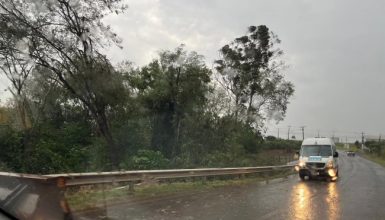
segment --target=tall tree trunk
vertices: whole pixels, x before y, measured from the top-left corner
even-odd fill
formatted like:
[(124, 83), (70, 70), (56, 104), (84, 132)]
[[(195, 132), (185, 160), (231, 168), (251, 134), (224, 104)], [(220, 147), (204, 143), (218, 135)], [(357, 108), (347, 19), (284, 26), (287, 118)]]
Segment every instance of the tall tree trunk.
[(107, 168), (112, 169), (117, 169), (119, 166), (120, 158), (120, 154), (119, 149), (116, 144), (113, 138), (108, 121), (107, 117), (104, 110), (100, 110), (94, 113), (94, 118), (96, 118), (96, 120), (98, 127), (99, 131), (106, 143), (107, 147), (107, 154), (109, 162), (109, 164), (107, 164)]
[(26, 98), (22, 96), (24, 95), (18, 93), (16, 94), (12, 92), (16, 103), (16, 107), (17, 111), (21, 125), (21, 129), (24, 131), (31, 128), (32, 127), (30, 118), (28, 112), (28, 104)]
[(249, 101), (247, 109), (247, 118), (246, 122), (247, 124), (251, 124), (252, 122), (252, 118), (251, 120), (250, 116), (252, 112), (252, 108), (253, 98), (254, 94), (250, 94)]
[(173, 151), (175, 135), (175, 132), (173, 124), (173, 116), (172, 112), (168, 111), (160, 113), (155, 113), (154, 117), (153, 126), (152, 138), (151, 143), (153, 151), (154, 150), (161, 151), (167, 158), (171, 158), (173, 155)]
[(173, 126), (176, 126), (175, 131), (176, 129), (175, 133), (175, 137), (173, 145), (173, 149), (172, 156), (174, 158), (178, 155), (179, 155), (181, 150), (180, 149), (179, 143), (180, 135), (180, 131), (181, 121), (178, 115), (177, 114), (175, 125)]
[(21, 101), (21, 99), (20, 101), (18, 96), (16, 103), (19, 115), (20, 123), (21, 121), (22, 130), (27, 130), (27, 126), (25, 110), (23, 105)]
[(235, 120), (237, 121), (238, 120), (239, 108), (239, 96), (237, 95), (235, 95)]

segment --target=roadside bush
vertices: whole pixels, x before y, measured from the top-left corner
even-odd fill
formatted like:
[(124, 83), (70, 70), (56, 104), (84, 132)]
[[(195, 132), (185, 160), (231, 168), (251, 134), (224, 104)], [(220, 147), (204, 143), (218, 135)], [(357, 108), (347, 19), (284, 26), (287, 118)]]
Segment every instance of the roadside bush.
[(246, 160), (246, 152), (243, 146), (238, 144), (235, 144), (229, 147), (228, 147), (226, 151), (215, 151), (211, 153), (205, 155), (202, 159), (202, 166), (207, 167), (228, 167), (245, 166), (249, 164)]
[(1, 152), (0, 156), (1, 170), (4, 166), (10, 171), (14, 172), (33, 173), (45, 174), (49, 173), (70, 172), (80, 172), (85, 170), (86, 164), (88, 159), (87, 154), (87, 144), (89, 144), (89, 133), (85, 126), (77, 123), (68, 123), (58, 128), (49, 125), (38, 127), (25, 131), (17, 131), (10, 128), (1, 130), (0, 135), (0, 146)]
[(164, 169), (169, 167), (169, 160), (166, 158), (164, 156), (161, 152), (157, 151), (147, 150), (138, 150), (137, 154), (128, 159), (128, 161), (121, 164), (121, 167), (124, 169), (147, 170), (154, 169)]
[(260, 138), (256, 136), (254, 132), (249, 130), (248, 132), (244, 132), (238, 139), (237, 141), (239, 144), (243, 146), (243, 147), (247, 153), (256, 153), (259, 151), (260, 143), (262, 143), (263, 140)]
[(300, 149), (301, 143), (301, 141), (289, 140), (277, 139), (275, 140), (264, 140), (266, 141), (262, 144), (264, 149), (283, 149), (287, 151), (288, 152), (292, 152)]
[(26, 160), (30, 166), (24, 168), (26, 173), (33, 173), (44, 174), (60, 172), (64, 171), (69, 170), (66, 166), (64, 159), (55, 149), (62, 148), (58, 144), (47, 140), (42, 140), (34, 146), (34, 149), (29, 152), (29, 156)]
[(0, 161), (0, 172), (6, 172), (10, 171), (8, 167), (7, 168), (6, 164)]
[(1, 168), (7, 168), (7, 171), (21, 172), (24, 165), (24, 157), (20, 157), (24, 155), (24, 147), (23, 143), (24, 137), (21, 132), (15, 131), (8, 127), (3, 127), (0, 132), (0, 151), (1, 149), (0, 158)]
[(369, 148), (371, 153), (376, 154), (378, 156), (380, 156), (385, 157), (385, 142), (383, 141), (367, 141), (366, 143), (365, 141), (365, 146)]
[(264, 140), (269, 141), (274, 141), (278, 139), (274, 136), (268, 136), (264, 138), (266, 139)]

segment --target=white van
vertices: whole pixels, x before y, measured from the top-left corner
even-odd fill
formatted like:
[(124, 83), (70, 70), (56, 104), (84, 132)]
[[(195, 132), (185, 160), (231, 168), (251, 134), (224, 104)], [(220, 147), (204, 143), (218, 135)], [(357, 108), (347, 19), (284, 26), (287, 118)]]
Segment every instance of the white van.
[(318, 176), (325, 177), (333, 181), (335, 181), (338, 177), (338, 152), (336, 151), (336, 147), (333, 141), (329, 138), (308, 138), (303, 141), (299, 154), (299, 160), (298, 165), (294, 168), (299, 172), (299, 176), (303, 181), (307, 175), (309, 179), (313, 177)]

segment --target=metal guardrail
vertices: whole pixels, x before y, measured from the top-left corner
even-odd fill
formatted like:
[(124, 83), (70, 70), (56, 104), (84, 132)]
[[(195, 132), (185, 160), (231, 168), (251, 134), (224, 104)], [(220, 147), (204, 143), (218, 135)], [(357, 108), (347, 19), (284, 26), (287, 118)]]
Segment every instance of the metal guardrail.
[(93, 185), (91, 184), (112, 183), (123, 182), (152, 180), (197, 177), (220, 176), (225, 175), (237, 175), (255, 173), (289, 169), (293, 168), (295, 165), (283, 165), (279, 166), (248, 167), (228, 168), (213, 168), (191, 169), (181, 169), (159, 170), (151, 170), (129, 171), (104, 172), (82, 173), (55, 174), (51, 175), (45, 175), (45, 177), (54, 178), (58, 178), (66, 186)]
[(11, 179), (11, 178), (17, 181), (23, 180), (24, 181), (37, 181), (41, 183), (53, 183), (61, 188), (75, 186), (108, 183), (112, 183), (136, 181), (154, 180), (161, 179), (170, 179), (194, 177), (223, 176), (221, 175), (234, 175), (247, 174), (289, 169), (294, 168), (294, 163), (289, 165), (270, 166), (252, 167), (220, 168), (183, 169), (153, 170), (122, 171), (106, 172), (73, 173), (42, 175), (24, 174), (4, 172), (0, 172), (0, 178), (2, 179), (6, 178)]
[(64, 196), (65, 188), (77, 186), (108, 183), (129, 182), (131, 188), (134, 182), (167, 179), (171, 179), (195, 177), (202, 177), (232, 175), (242, 175), (254, 173), (266, 172), (292, 169), (295, 165), (291, 164), (289, 165), (254, 167), (220, 168), (184, 169), (154, 170), (127, 171), (105, 172), (77, 173), (42, 175), (20, 174), (16, 173), (0, 172), (0, 208), (8, 211), (8, 213), (20, 219), (72, 219), (71, 213)]

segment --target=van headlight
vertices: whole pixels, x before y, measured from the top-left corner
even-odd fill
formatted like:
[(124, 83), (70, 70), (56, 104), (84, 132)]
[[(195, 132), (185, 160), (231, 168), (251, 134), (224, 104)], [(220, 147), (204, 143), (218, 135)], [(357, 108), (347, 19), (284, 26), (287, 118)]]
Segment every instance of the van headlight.
[(333, 168), (333, 162), (332, 161), (328, 161), (326, 165), (327, 168)]
[(331, 177), (335, 177), (336, 175), (336, 171), (333, 169), (328, 169), (328, 175)]
[(300, 160), (298, 164), (299, 165), (297, 165), (294, 167), (296, 171), (299, 171), (300, 169), (305, 167), (305, 162), (304, 162)]

